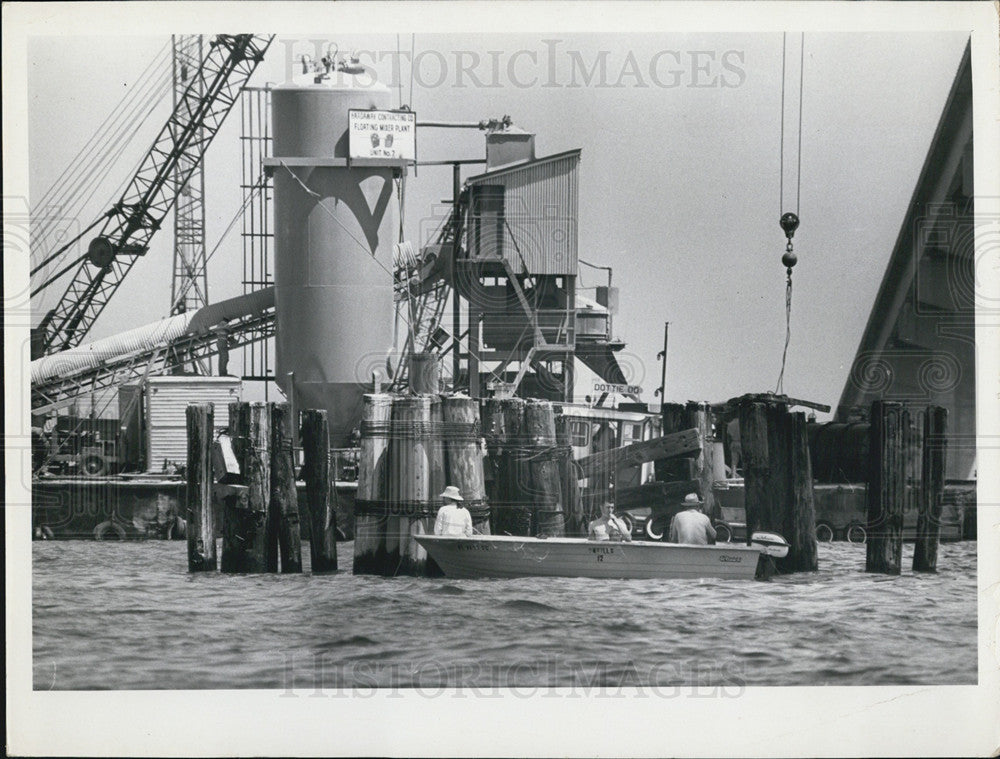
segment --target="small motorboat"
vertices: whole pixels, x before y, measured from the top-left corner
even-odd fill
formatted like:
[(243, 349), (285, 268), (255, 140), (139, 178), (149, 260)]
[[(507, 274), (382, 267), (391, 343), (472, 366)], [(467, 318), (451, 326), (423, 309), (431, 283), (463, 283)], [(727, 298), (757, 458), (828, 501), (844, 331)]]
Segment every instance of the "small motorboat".
[(757, 574), (761, 557), (787, 555), (789, 543), (775, 533), (755, 533), (751, 545), (739, 544), (693, 545), (638, 541), (629, 542), (599, 541), (582, 538), (543, 538), (481, 535), (470, 537), (419, 535), (413, 536), (449, 578), (507, 578), (536, 576), (617, 579), (685, 579), (694, 578), (753, 579)]

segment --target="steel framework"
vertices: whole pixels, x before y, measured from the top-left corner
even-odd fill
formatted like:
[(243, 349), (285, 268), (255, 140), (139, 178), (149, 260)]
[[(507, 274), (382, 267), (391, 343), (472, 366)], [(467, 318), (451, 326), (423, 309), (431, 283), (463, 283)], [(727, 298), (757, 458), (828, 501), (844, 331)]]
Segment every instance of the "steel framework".
[[(174, 213), (174, 256), (170, 314), (174, 315), (196, 310), (208, 302), (205, 237), (204, 162), (195, 160), (188, 152), (179, 157), (175, 171), (175, 183), (176, 205)], [(175, 111), (184, 101), (184, 94), (189, 85), (195, 89), (194, 96), (200, 100), (203, 95), (203, 80), (193, 78), (203, 58), (202, 35), (174, 35), (172, 39), (173, 57), (173, 104)], [(201, 142), (203, 129), (197, 127), (194, 142)]]
[[(250, 77), (263, 58), (274, 35), (217, 35), (209, 44), (209, 49), (166, 123), (120, 199), (104, 216), (99, 235), (89, 244), (87, 259), (81, 262), (57, 305), (46, 316), (40, 324), (42, 353), (49, 354), (79, 345), (136, 261), (136, 256), (146, 254), (150, 240), (177, 199), (176, 187), (185, 185)], [(88, 230), (101, 223), (100, 218)]]
[[(246, 87), (243, 91), (241, 101), (241, 138), (242, 163), (241, 188), (245, 210), (242, 216), (243, 273), (242, 277), (243, 293), (248, 294), (273, 285), (273, 234), (271, 210), (272, 192), (272, 179), (264, 170), (264, 159), (271, 156), (270, 109), (270, 92), (268, 88)], [(267, 334), (252, 336), (243, 349), (243, 380), (266, 381), (274, 380), (271, 341), (267, 338), (273, 335), (273, 325), (269, 325)]]

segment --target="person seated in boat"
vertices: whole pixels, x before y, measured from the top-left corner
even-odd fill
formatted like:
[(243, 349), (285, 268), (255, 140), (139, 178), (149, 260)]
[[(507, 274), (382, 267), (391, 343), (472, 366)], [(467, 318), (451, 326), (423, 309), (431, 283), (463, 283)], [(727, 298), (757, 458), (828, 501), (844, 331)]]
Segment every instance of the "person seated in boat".
[(473, 537), (473, 526), (470, 512), (462, 505), (463, 499), (457, 487), (448, 485), (440, 495), (445, 504), (438, 510), (434, 528), (434, 534), (440, 536), (456, 536)]
[(696, 493), (689, 493), (684, 500), (684, 509), (676, 514), (671, 521), (669, 533), (669, 542), (674, 543), (701, 545), (715, 544), (716, 532), (708, 516), (703, 513), (703, 502)]
[(631, 541), (631, 534), (625, 522), (613, 514), (614, 506), (612, 502), (606, 501), (601, 504), (601, 516), (588, 524), (588, 538), (593, 540), (606, 541), (612, 540), (621, 541)]

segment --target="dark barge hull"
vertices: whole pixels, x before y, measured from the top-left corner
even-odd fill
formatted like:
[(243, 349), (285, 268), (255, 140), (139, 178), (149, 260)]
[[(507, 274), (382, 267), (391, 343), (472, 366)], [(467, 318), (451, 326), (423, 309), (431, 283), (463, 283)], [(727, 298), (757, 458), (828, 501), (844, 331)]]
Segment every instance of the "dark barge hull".
[[(32, 524), (35, 535), (58, 539), (127, 539), (131, 540), (180, 538), (181, 534), (177, 527), (177, 517), (184, 515), (186, 486), (185, 480), (177, 476), (144, 476), (36, 478), (32, 484)], [(337, 523), (341, 539), (353, 538), (353, 512), (356, 483), (337, 483)], [(298, 497), (300, 514), (304, 514), (307, 505), (304, 484), (299, 482)], [(303, 539), (309, 540), (309, 519), (300, 519)], [(216, 532), (221, 535), (221, 509), (215, 509)]]

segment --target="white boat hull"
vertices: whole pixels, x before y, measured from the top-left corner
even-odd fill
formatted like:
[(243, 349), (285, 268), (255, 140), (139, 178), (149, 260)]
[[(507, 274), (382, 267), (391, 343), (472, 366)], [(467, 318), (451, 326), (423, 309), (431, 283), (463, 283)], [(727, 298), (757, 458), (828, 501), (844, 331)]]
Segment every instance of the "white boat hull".
[(537, 576), (618, 579), (686, 579), (695, 578), (754, 579), (762, 548), (755, 546), (723, 544), (705, 546), (647, 542), (608, 542), (574, 538), (538, 538), (503, 536), (454, 537), (424, 535), (415, 537), (449, 578), (507, 578)]

